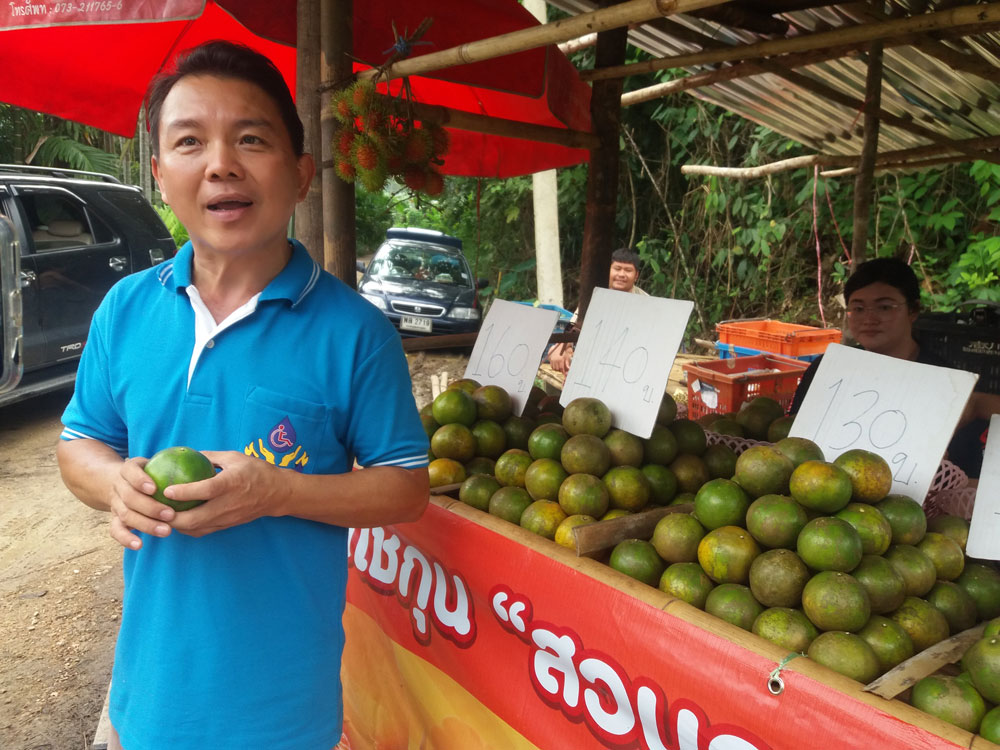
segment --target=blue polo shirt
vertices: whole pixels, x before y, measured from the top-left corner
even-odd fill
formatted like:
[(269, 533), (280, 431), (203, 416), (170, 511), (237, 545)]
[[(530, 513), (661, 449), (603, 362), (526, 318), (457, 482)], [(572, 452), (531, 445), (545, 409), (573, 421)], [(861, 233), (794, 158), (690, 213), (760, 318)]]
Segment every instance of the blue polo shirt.
[[(64, 415), (63, 439), (92, 438), (108, 444), (124, 456), (149, 456), (167, 446), (185, 445), (201, 450), (238, 450), (295, 471), (326, 474), (349, 472), (356, 460), (362, 465), (426, 466), (428, 445), (412, 395), (410, 377), (397, 333), (381, 312), (317, 265), (300, 244), (293, 242), (292, 260), (261, 293), (252, 312), (209, 339), (189, 373), (195, 339), (195, 314), (185, 289), (191, 282), (192, 247), (187, 243), (172, 261), (122, 279), (109, 293), (94, 316), (74, 395)], [(141, 551), (124, 550), (124, 600), (112, 681), (110, 718), (127, 750), (247, 750), (330, 750), (341, 737), (340, 660), (344, 639), (341, 621), (346, 583), (346, 529), (285, 516), (263, 519), (198, 538), (172, 533), (168, 538), (144, 537)]]

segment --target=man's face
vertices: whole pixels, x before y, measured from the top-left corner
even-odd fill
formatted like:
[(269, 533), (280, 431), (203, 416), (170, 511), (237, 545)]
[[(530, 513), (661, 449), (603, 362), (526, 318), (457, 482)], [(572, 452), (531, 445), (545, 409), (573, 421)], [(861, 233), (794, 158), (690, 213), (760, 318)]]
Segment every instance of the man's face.
[(233, 254), (278, 250), (285, 248), (287, 225), (296, 203), (305, 197), (314, 171), (311, 156), (296, 157), (276, 103), (258, 86), (240, 80), (210, 76), (188, 76), (176, 82), (165, 99), (160, 112), (159, 154), (151, 163), (164, 201), (172, 207), (199, 252)]
[(876, 282), (855, 291), (847, 301), (848, 319), (848, 327), (853, 337), (866, 350), (878, 353), (887, 353), (897, 350), (901, 344), (912, 338), (912, 325), (917, 315), (910, 310), (903, 295), (897, 288), (882, 282)]
[(611, 265), (609, 277), (609, 288), (616, 290), (628, 292), (632, 289), (637, 279), (638, 273), (636, 268), (633, 264), (624, 262), (614, 261)]

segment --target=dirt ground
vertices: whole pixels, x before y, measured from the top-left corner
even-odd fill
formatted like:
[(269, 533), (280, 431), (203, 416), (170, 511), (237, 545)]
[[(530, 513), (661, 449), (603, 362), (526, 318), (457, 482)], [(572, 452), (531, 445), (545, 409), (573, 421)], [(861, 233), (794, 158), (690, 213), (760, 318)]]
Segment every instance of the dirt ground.
[[(58, 421), (71, 393), (63, 391), (0, 409), (0, 634), (0, 747), (4, 750), (88, 750), (98, 721), (109, 679), (121, 602), (120, 550), (107, 534), (106, 516), (77, 502), (60, 482), (54, 449), (61, 426)], [(463, 376), (467, 352), (428, 352), (409, 355), (415, 400), (420, 407), (431, 400), (431, 376), (446, 372), (448, 382)]]

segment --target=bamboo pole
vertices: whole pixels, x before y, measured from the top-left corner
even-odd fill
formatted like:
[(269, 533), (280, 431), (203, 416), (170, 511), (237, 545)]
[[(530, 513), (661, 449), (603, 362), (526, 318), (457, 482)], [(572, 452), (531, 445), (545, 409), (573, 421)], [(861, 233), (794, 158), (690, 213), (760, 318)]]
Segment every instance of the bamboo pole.
[(855, 183), (851, 264), (856, 269), (866, 258), (869, 221), (873, 196), (873, 176), (879, 136), (883, 64), (883, 49), (881, 41), (874, 41), (870, 48), (864, 107), (864, 140)]
[(1000, 22), (1000, 2), (962, 7), (878, 23), (865, 24), (805, 35), (674, 56), (620, 66), (601, 67), (580, 73), (583, 79), (592, 81), (620, 78), (630, 75), (705, 64), (750, 60), (784, 54), (869, 42), (903, 34), (924, 33), (961, 26)]
[[(919, 170), (956, 163), (966, 162), (970, 160), (968, 156), (961, 154), (923, 159), (895, 162), (889, 162), (882, 164), (876, 164), (874, 174), (878, 175), (890, 172)], [(857, 175), (858, 167), (848, 167), (840, 169), (821, 171), (820, 174), (825, 177), (834, 177)], [(992, 158), (1000, 158), (1000, 154), (992, 154)]]
[[(323, 106), (321, 112), (321, 128), (323, 231), (323, 248), (324, 268), (353, 288), (356, 286), (356, 237), (354, 185), (341, 180), (333, 167), (332, 146), (337, 124), (330, 107)], [(322, 0), (321, 21), (322, 48), (321, 65), (321, 89), (326, 91), (349, 82), (353, 73), (351, 55), (353, 40), (353, 0)]]
[[(527, 50), (568, 41), (593, 32), (599, 32), (645, 22), (657, 18), (721, 4), (728, 0), (628, 0), (622, 3), (546, 24), (532, 27), (468, 43), (448, 49), (399, 61), (388, 67), (384, 72), (386, 79), (415, 75), (495, 58)], [(373, 69), (358, 73), (358, 79), (374, 78), (379, 72)]]
[[(599, 82), (593, 86), (590, 106), (593, 129), (600, 141), (599, 146), (591, 151), (588, 173), (587, 192), (581, 258), (578, 310), (579, 320), (584, 320), (594, 287), (607, 287), (612, 252), (615, 246), (615, 221), (617, 206), (620, 153), (619, 148), (622, 83), (620, 79)], [(595, 53), (596, 64), (618, 64), (626, 58), (627, 29), (622, 27), (599, 32)]]
[[(972, 138), (880, 153), (875, 156), (876, 174), (901, 169), (918, 169), (937, 165), (969, 160), (969, 155), (944, 155), (964, 148), (985, 151), (1000, 149), (1000, 136), (989, 136)], [(820, 172), (823, 177), (837, 177), (858, 174), (857, 157), (817, 154), (791, 158), (753, 167), (746, 168), (688, 164), (682, 166), (681, 173), (687, 175), (704, 175), (738, 179), (748, 179), (816, 165), (823, 166), (847, 165)]]
[[(297, 0), (297, 43), (296, 96), (297, 108), (303, 123), (305, 151), (321, 158), (321, 127), (320, 106), (325, 97), (319, 95), (318, 90), (320, 79), (320, 0)], [(306, 198), (296, 206), (294, 221), (294, 235), (306, 248), (315, 261), (322, 265), (324, 260), (322, 186), (321, 174), (317, 173), (312, 180)]]
[(850, 157), (837, 157), (818, 154), (796, 157), (747, 168), (738, 168), (688, 164), (681, 167), (682, 174), (689, 175), (699, 175), (723, 177), (738, 179), (750, 179), (811, 166), (831, 166), (856, 161)]
[(444, 107), (415, 102), (409, 104), (415, 117), (419, 120), (434, 123), (451, 128), (524, 140), (548, 143), (579, 149), (592, 149), (597, 147), (598, 139), (594, 134), (570, 129), (539, 125), (513, 120), (476, 114)]
[(596, 33), (592, 33), (557, 45), (559, 49), (563, 54), (567, 55), (585, 48), (595, 46), (597, 37)]

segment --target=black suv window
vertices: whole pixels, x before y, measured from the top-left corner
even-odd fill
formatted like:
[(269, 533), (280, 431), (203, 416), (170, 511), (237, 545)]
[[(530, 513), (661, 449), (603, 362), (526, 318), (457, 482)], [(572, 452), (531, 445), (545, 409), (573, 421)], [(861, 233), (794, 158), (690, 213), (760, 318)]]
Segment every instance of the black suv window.
[(165, 228), (158, 214), (140, 194), (132, 191), (120, 190), (101, 190), (97, 192), (102, 199), (126, 216), (142, 224), (152, 236), (161, 239), (170, 239), (171, 235)]
[(40, 190), (29, 190), (21, 194), (21, 203), (25, 213), (36, 252), (43, 252), (65, 248), (109, 242), (115, 237), (105, 223), (93, 216), (77, 201), (64, 194)]

